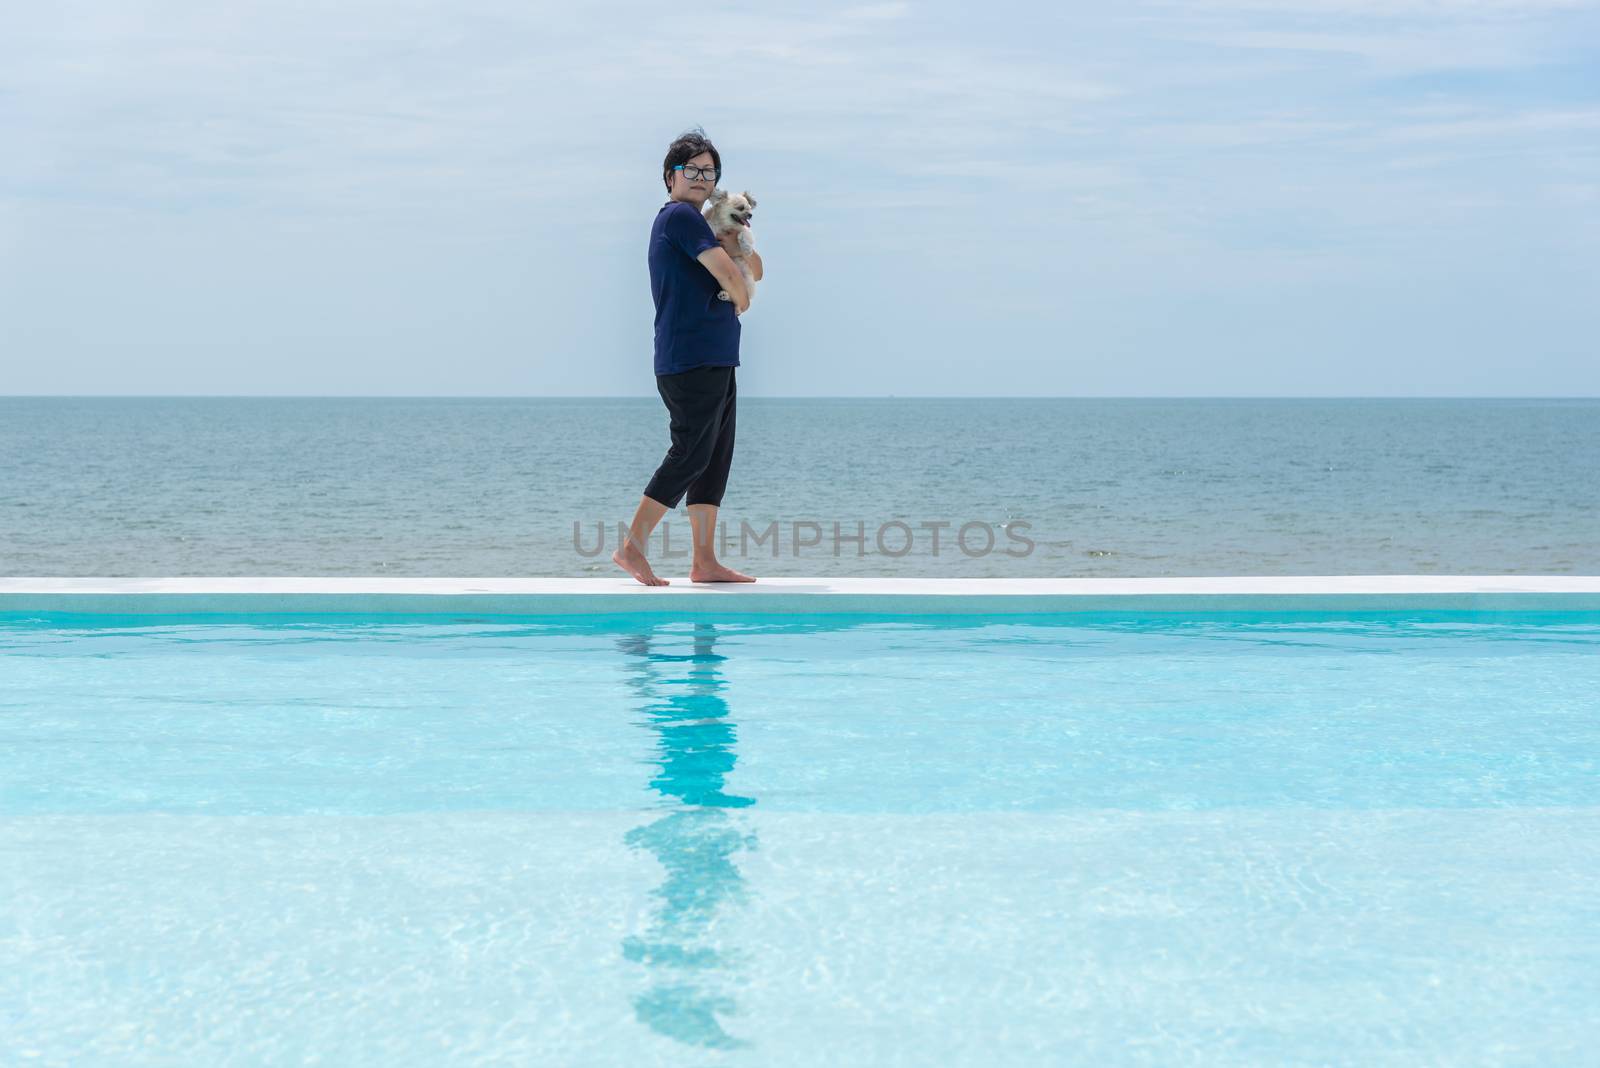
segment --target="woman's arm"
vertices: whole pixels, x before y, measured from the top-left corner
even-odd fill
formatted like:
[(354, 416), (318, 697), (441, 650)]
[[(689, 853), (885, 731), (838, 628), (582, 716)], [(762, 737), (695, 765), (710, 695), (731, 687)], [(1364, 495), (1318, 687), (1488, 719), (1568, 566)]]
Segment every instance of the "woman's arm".
[(752, 268), (752, 275), (755, 281), (760, 281), (763, 275), (762, 261), (758, 253), (753, 250), (747, 256)]
[(743, 276), (724, 249), (719, 246), (706, 249), (697, 258), (715, 278), (722, 289), (726, 291), (735, 307), (737, 313), (748, 309), (749, 297)]

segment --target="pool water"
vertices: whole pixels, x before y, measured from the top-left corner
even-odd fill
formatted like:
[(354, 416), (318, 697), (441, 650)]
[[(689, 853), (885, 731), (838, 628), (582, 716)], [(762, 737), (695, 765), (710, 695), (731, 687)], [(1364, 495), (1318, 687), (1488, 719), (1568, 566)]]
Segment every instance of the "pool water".
[(1377, 614), (703, 617), (0, 617), (0, 1064), (1032, 1065), (1043, 1064), (1582, 1064), (1600, 1030), (1600, 615)]

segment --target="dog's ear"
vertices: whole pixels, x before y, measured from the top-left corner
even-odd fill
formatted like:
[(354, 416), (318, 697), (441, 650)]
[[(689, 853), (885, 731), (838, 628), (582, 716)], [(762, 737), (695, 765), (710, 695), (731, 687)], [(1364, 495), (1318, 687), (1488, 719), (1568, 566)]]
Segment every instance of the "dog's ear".
[(720, 188), (715, 188), (710, 194), (707, 199), (707, 203), (711, 205), (715, 205), (720, 203), (727, 198), (728, 194), (727, 190)]
[(747, 200), (751, 208), (756, 207), (756, 200), (748, 191), (744, 191), (741, 195)]

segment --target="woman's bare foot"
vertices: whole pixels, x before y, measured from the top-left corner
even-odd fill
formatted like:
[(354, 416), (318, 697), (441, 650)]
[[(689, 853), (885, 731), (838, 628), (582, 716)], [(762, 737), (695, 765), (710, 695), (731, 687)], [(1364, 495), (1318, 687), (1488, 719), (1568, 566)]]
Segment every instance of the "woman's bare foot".
[(707, 566), (692, 565), (689, 578), (691, 582), (752, 582), (757, 580), (753, 577), (743, 574), (724, 565), (717, 563)]
[(612, 553), (611, 558), (617, 565), (625, 570), (642, 584), (649, 586), (662, 586), (670, 584), (669, 580), (655, 575), (643, 553), (634, 544), (627, 544)]

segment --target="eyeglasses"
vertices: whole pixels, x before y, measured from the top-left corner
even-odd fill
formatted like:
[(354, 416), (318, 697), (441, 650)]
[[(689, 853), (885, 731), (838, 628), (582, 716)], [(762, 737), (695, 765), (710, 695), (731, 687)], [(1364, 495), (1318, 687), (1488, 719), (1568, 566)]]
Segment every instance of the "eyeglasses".
[(702, 168), (692, 165), (679, 164), (674, 166), (674, 171), (682, 171), (685, 177), (691, 180), (708, 180), (714, 182), (719, 178), (720, 174), (719, 170)]

